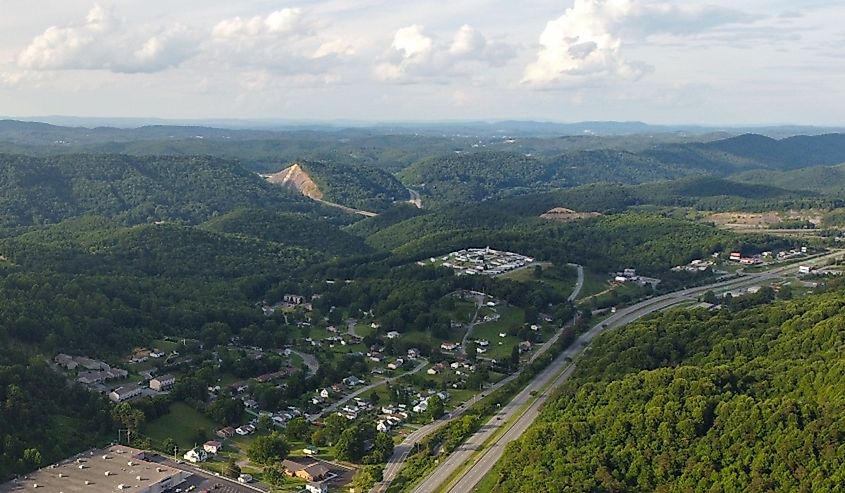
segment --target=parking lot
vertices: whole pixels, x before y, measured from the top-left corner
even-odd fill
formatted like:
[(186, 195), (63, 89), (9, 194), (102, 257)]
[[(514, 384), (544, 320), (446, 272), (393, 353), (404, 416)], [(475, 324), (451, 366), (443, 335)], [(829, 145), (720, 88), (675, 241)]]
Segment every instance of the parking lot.
[(255, 490), (243, 485), (237, 484), (224, 479), (212, 476), (205, 477), (198, 474), (194, 474), (176, 488), (170, 492), (174, 493), (179, 490), (182, 492), (192, 491), (194, 493), (202, 493), (206, 491), (214, 493), (257, 493)]

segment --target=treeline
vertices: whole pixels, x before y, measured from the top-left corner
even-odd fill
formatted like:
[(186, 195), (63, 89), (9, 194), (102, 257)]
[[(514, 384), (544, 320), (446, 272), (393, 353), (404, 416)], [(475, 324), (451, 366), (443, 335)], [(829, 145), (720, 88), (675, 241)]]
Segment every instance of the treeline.
[(24, 268), (37, 270), (48, 269), (70, 273), (86, 273), (180, 277), (205, 277), (228, 278), (272, 274), (280, 275), (325, 258), (321, 253), (299, 247), (287, 246), (248, 237), (220, 234), (193, 227), (172, 224), (146, 225), (123, 228), (110, 227), (94, 220), (83, 220), (30, 232), (16, 237), (0, 240), (0, 253), (8, 260)]
[(371, 166), (346, 162), (326, 161), (306, 161), (299, 163), (324, 194), (327, 200), (360, 209), (379, 211), (389, 208), (397, 201), (406, 201), (410, 198), (408, 192), (402, 183), (389, 173), (383, 170)]
[(110, 407), (104, 398), (75, 386), (68, 386), (64, 378), (53, 372), (41, 358), (11, 348), (7, 338), (0, 336), (0, 424), (0, 481), (6, 481), (13, 477), (53, 463), (87, 447), (97, 445), (111, 437), (117, 428), (112, 416)]
[(767, 249), (791, 246), (794, 241), (768, 236), (739, 235), (708, 225), (657, 214), (633, 213), (618, 214), (564, 223), (535, 219), (523, 219), (496, 208), (479, 207), (425, 215), (391, 226), (371, 236), (368, 241), (376, 247), (393, 250), (399, 258), (408, 260), (431, 257), (462, 248), (490, 246), (497, 249), (513, 251), (561, 264), (578, 263), (602, 273), (633, 266), (647, 274), (662, 274), (670, 268), (719, 251), (738, 249), (751, 253)]
[(252, 207), (301, 212), (319, 211), (323, 214), (334, 215), (338, 213), (264, 182), (259, 176), (230, 161), (207, 157), (197, 157), (101, 155), (89, 154), (36, 157), (0, 154), (0, 228), (13, 228), (56, 223), (68, 218), (92, 214), (113, 218), (124, 224), (136, 224), (166, 221), (197, 223), (240, 207)]
[(494, 491), (713, 491), (834, 491), (845, 482), (845, 403), (842, 399), (845, 364), (841, 351), (845, 338), (839, 328), (845, 321), (845, 293), (840, 292), (755, 307), (738, 305), (715, 314), (704, 310), (675, 310), (609, 333), (593, 343), (591, 351), (579, 362), (578, 370), (532, 428), (521, 439), (510, 445), (496, 472)]
[(362, 255), (370, 252), (371, 248), (360, 238), (342, 230), (324, 220), (297, 213), (281, 213), (259, 209), (239, 209), (230, 213), (216, 217), (202, 225), (203, 229), (222, 233), (246, 236), (281, 244), (301, 247), (330, 255)]
[[(819, 173), (814, 167), (845, 162), (845, 135), (834, 135), (811, 137), (796, 137), (779, 141), (756, 135), (744, 135), (714, 142), (665, 144), (635, 152), (612, 149), (569, 151), (553, 156), (536, 156), (530, 153), (504, 152), (476, 152), (444, 154), (424, 159), (400, 172), (400, 176), (405, 183), (419, 188), (431, 203), (444, 206), (481, 200), (503, 195), (598, 183), (636, 184), (677, 179), (693, 175), (727, 176), (751, 170), (745, 181), (777, 185), (791, 190), (814, 191), (818, 189), (807, 185), (822, 182), (822, 190), (839, 193), (845, 188), (840, 168), (831, 168)], [(795, 172), (767, 175), (759, 182), (760, 172), (804, 168)], [(733, 194), (728, 190), (714, 195), (728, 196)], [(835, 179), (824, 182), (824, 176)], [(793, 174), (798, 179), (792, 183)], [(796, 182), (805, 185), (796, 187)]]

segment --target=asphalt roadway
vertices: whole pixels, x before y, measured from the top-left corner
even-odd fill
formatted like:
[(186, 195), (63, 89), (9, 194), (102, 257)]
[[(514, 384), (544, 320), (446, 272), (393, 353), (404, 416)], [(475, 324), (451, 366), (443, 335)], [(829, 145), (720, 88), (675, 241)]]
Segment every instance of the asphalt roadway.
[[(686, 289), (649, 299), (618, 311), (583, 334), (509, 403), (480, 430), (455, 451), (416, 487), (414, 493), (433, 493), (439, 491), (447, 491), (451, 493), (466, 493), (471, 491), (490, 471), (503, 454), (507, 443), (519, 438), (537, 417), (542, 406), (557, 386), (564, 383), (574, 371), (575, 365), (569, 363), (587, 347), (596, 336), (607, 330), (623, 326), (655, 312), (683, 302), (693, 300), (708, 290), (734, 289), (757, 284), (780, 277), (785, 273), (797, 270), (796, 263), (764, 272), (752, 274), (699, 287)], [(510, 428), (491, 444), (477, 462), (471, 467), (450, 487), (444, 483), (464, 465), (476, 452), (502, 425), (507, 423), (522, 410), (531, 398), (531, 392), (545, 388)], [(817, 265), (833, 257), (841, 256), (843, 252), (837, 252), (806, 261), (801, 264)]]
[[(440, 427), (463, 414), (466, 410), (492, 392), (512, 381), (519, 375), (521, 371), (508, 376), (482, 393), (478, 394), (443, 417), (429, 424), (423, 426), (406, 436), (402, 443), (394, 447), (394, 451), (385, 468), (382, 482), (378, 483), (372, 488), (371, 493), (384, 493), (403, 465), (405, 460), (412, 451), (417, 443)], [(562, 333), (562, 328), (548, 341), (536, 350), (528, 362), (532, 362), (546, 351), (555, 343)], [(583, 267), (572, 263), (578, 268), (578, 278), (575, 288), (570, 296), (573, 300), (578, 296), (583, 286), (584, 276)]]

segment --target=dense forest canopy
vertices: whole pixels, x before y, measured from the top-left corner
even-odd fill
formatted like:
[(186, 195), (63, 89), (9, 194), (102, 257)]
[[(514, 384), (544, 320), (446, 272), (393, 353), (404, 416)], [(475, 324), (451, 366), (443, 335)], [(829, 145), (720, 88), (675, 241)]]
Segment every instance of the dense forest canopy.
[(158, 221), (177, 221), (197, 223), (239, 207), (253, 207), (302, 212), (321, 210), (313, 202), (266, 183), (257, 175), (232, 162), (208, 157), (135, 157), (120, 155), (65, 155), (43, 158), (14, 155), (0, 155), (0, 227), (7, 228), (55, 223), (64, 219), (89, 214), (108, 216), (127, 224), (137, 224)]
[(840, 328), (845, 321), (843, 291), (822, 296), (749, 308), (717, 312), (677, 310), (623, 328), (596, 341), (570, 380), (528, 433), (509, 447), (499, 468), (497, 491), (763, 491), (834, 491), (845, 482), (845, 383), (844, 333)]
[[(124, 361), (128, 351), (165, 337), (196, 339), (206, 350), (235, 341), (275, 351), (308, 334), (302, 313), (279, 314), (267, 307), (296, 292), (310, 302), (317, 325), (344, 323), (343, 316), (368, 316), (380, 322), (376, 335), (389, 331), (429, 333), (425, 340), (394, 342), (398, 354), (415, 345), (431, 357), (438, 349), (432, 338), (450, 336), (455, 290), (481, 290), (506, 301), (535, 320), (547, 309), (556, 325), (572, 318), (575, 309), (551, 280), (570, 285), (575, 275), (565, 264), (578, 262), (601, 277), (628, 266), (663, 279), (658, 290), (666, 291), (716, 276), (670, 272), (671, 267), (718, 252), (738, 249), (747, 254), (805, 244), (792, 238), (734, 233), (690, 217), (707, 211), (827, 208), (826, 228), (845, 224), (838, 167), (795, 168), (844, 162), (842, 135), (773, 140), (759, 135), (695, 142), (682, 135), (615, 137), (504, 134), (459, 135), (358, 130), (280, 132), (161, 127), (86, 130), (0, 122), (0, 147), (25, 154), (0, 154), (0, 375), (0, 479), (28, 471), (86, 447), (112, 440), (119, 421), (104, 398), (67, 384), (47, 363), (58, 352), (96, 356), (112, 363)], [(604, 337), (579, 364), (579, 373), (546, 411), (539, 425), (510, 450), (497, 477), (500, 489), (517, 491), (694, 489), (702, 485), (735, 485), (737, 489), (825, 490), (842, 481), (841, 319), (843, 292), (748, 308), (735, 303), (719, 313), (677, 310)], [(416, 263), (461, 248), (486, 246), (513, 251), (552, 263), (541, 268), (550, 282), (455, 275), (451, 269)], [(269, 183), (255, 172), (277, 171), (284, 162), (299, 162), (329, 200), (380, 213), (365, 219)], [(324, 366), (308, 379), (291, 379), (287, 394), (298, 396), (366, 368), (359, 356)], [(250, 369), (270, 370), (279, 358), (258, 362), (223, 351), (218, 362), (238, 378), (248, 378)], [(174, 393), (202, 402), (209, 383), (194, 377)], [(560, 207), (596, 214), (560, 222), (540, 215)], [(258, 398), (278, 404), (282, 391), (267, 384)], [(423, 194), (422, 209), (409, 204), (407, 185)], [(756, 170), (783, 170), (758, 180)]]

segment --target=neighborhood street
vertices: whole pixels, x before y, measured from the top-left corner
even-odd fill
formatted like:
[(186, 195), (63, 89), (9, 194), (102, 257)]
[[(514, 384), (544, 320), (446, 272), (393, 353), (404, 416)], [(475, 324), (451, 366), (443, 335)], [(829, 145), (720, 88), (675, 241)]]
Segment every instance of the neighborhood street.
[(313, 422), (335, 411), (343, 406), (348, 402), (358, 396), (367, 391), (386, 383), (392, 382), (404, 376), (414, 374), (422, 370), (428, 365), (428, 361), (422, 358), (421, 357), (419, 364), (412, 370), (397, 376), (383, 379), (379, 379), (368, 385), (359, 388), (350, 394), (341, 399), (335, 403), (325, 408), (318, 414), (312, 415), (307, 418)]
[[(392, 455), (388, 462), (383, 474), (383, 480), (375, 485), (370, 493), (383, 493), (397, 475), (405, 460), (417, 443), (443, 425), (454, 419), (459, 417), (468, 409), (487, 395), (517, 378), (521, 370), (494, 384), (484, 392), (475, 396), (443, 417), (429, 424), (423, 426), (406, 436), (402, 443), (396, 446)], [(546, 352), (559, 338), (567, 324), (552, 337), (535, 351), (528, 361), (532, 362)], [(583, 285), (583, 270), (579, 267), (579, 281), (570, 297), (577, 297)], [(547, 369), (537, 377), (546, 374)]]
[[(623, 326), (655, 312), (686, 301), (692, 300), (709, 290), (745, 287), (777, 278), (785, 273), (795, 271), (798, 267), (793, 264), (768, 271), (675, 292), (649, 299), (618, 311), (583, 334), (544, 371), (538, 376), (480, 430), (422, 481), (414, 491), (418, 493), (442, 491), (446, 481), (475, 454), (476, 450), (490, 438), (498, 428), (515, 416), (530, 399), (530, 394), (555, 379), (516, 421), (510, 429), (490, 445), (480, 460), (464, 473), (456, 484), (446, 491), (464, 493), (471, 491), (485, 475), (489, 473), (502, 455), (506, 444), (518, 438), (527, 429), (537, 416), (542, 405), (551, 393), (573, 373), (575, 366), (568, 364), (587, 348), (593, 339), (606, 330)], [(842, 254), (840, 250), (804, 263), (817, 265)], [(563, 367), (567, 370), (558, 376)]]

